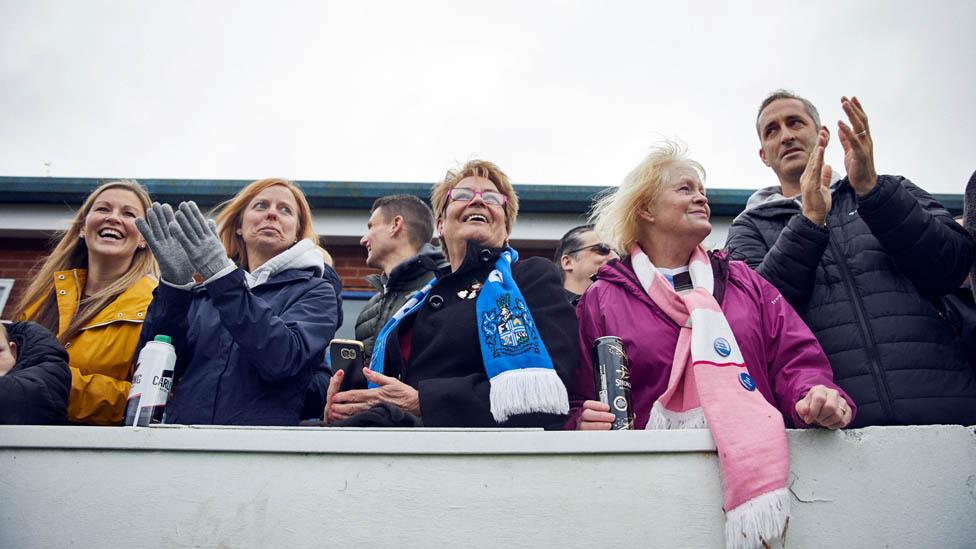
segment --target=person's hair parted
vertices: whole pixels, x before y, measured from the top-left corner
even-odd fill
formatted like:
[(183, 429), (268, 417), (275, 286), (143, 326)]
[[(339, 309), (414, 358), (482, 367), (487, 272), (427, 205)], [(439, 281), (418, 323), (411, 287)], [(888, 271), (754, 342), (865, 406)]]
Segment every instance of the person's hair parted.
[(434, 220), (431, 208), (418, 197), (406, 194), (398, 194), (381, 197), (375, 200), (371, 209), (371, 213), (379, 209), (385, 222), (389, 223), (394, 217), (399, 216), (404, 220), (407, 237), (411, 245), (418, 250), (425, 244), (430, 242), (433, 236)]
[[(561, 266), (561, 258), (565, 255), (567, 250), (574, 250), (581, 246), (583, 241), (581, 236), (587, 232), (594, 230), (593, 224), (586, 224), (572, 228), (564, 234), (557, 245), (553, 258), (554, 262), (559, 268), (560, 276), (563, 281), (565, 280), (565, 272)], [(575, 252), (570, 255), (578, 260), (579, 252)]]
[(511, 182), (508, 177), (498, 166), (491, 162), (483, 160), (470, 160), (457, 170), (449, 170), (442, 181), (434, 185), (432, 189), (431, 198), (435, 219), (440, 219), (444, 214), (448, 201), (448, 194), (459, 182), (468, 177), (482, 177), (492, 182), (500, 192), (508, 198), (504, 208), (506, 216), (505, 222), (506, 231), (510, 234), (518, 213), (519, 207), (518, 197)]
[(288, 179), (278, 178), (267, 178), (255, 181), (242, 188), (233, 198), (218, 205), (215, 209), (219, 236), (228, 256), (245, 270), (249, 270), (248, 260), (244, 238), (236, 232), (242, 225), (243, 214), (249, 203), (262, 191), (270, 187), (278, 185), (286, 187), (292, 194), (296, 202), (298, 227), (296, 232), (297, 240), (310, 239), (314, 244), (321, 245), (313, 229), (311, 208), (304, 194), (296, 184)]
[(817, 128), (821, 128), (821, 121), (819, 113), (815, 106), (809, 100), (790, 91), (785, 89), (779, 89), (772, 92), (764, 99), (760, 105), (756, 115), (756, 130), (761, 140), (762, 138), (762, 131), (759, 127), (759, 119), (763, 111), (772, 103), (778, 100), (789, 99), (796, 100), (802, 103), (809, 116), (811, 117)]
[[(66, 270), (88, 268), (88, 250), (85, 241), (79, 237), (86, 218), (99, 195), (108, 189), (121, 189), (129, 191), (137, 196), (145, 211), (151, 206), (151, 199), (147, 191), (137, 181), (129, 179), (107, 181), (90, 193), (81, 208), (77, 212), (66, 230), (58, 235), (59, 240), (54, 249), (41, 265), (16, 308), (13, 318), (21, 319), (29, 308), (38, 301), (43, 300), (32, 319), (57, 335), (59, 326), (59, 315), (54, 288), (54, 273)], [(76, 313), (66, 328), (57, 338), (63, 344), (69, 341), (101, 310), (146, 275), (158, 278), (158, 266), (148, 247), (136, 249), (129, 268), (125, 274), (106, 287), (92, 295), (81, 299)]]

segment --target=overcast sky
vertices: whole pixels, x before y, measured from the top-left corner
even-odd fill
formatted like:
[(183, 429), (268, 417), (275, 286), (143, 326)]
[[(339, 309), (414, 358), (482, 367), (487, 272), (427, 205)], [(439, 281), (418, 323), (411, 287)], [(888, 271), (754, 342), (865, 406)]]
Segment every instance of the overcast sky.
[(933, 193), (960, 193), (976, 165), (976, 31), (976, 1), (667, 2), (635, 1), (404, 2), (78, 1), (0, 0), (0, 175), (110, 176), (254, 179), (276, 175), (296, 179), (364, 181), (434, 181), (459, 162), (478, 157), (495, 161), (518, 183), (611, 185), (618, 183), (657, 139), (680, 138), (706, 167), (709, 187), (753, 188), (776, 183), (773, 174), (760, 162), (754, 123), (757, 105), (769, 91), (785, 86), (813, 100), (833, 133), (827, 160), (842, 171), (842, 154), (836, 131), (841, 95), (858, 95), (871, 119), (878, 172), (903, 174)]

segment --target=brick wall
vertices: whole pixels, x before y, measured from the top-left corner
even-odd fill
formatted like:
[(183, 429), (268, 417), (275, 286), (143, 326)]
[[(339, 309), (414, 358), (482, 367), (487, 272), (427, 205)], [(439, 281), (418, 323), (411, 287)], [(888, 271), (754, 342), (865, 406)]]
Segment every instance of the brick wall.
[(335, 268), (342, 280), (344, 290), (373, 290), (372, 286), (365, 282), (364, 277), (370, 274), (378, 274), (379, 270), (368, 268), (365, 264), (367, 255), (364, 247), (357, 245), (327, 245), (326, 248), (334, 258)]
[[(344, 290), (358, 291), (367, 290), (372, 291), (373, 289), (363, 278), (370, 274), (379, 274), (379, 270), (368, 268), (365, 263), (367, 255), (364, 247), (357, 245), (326, 245), (326, 249), (332, 254), (335, 261), (335, 267), (342, 280)], [(521, 258), (537, 256), (551, 258), (553, 250), (549, 248), (532, 248), (520, 247), (518, 251)]]
[(14, 285), (11, 293), (3, 310), (0, 314), (0, 319), (10, 320), (13, 309), (19, 301), (29, 282), (31, 270), (48, 251), (49, 241), (46, 239), (0, 238), (0, 278), (15, 279)]
[[(0, 318), (9, 320), (13, 310), (30, 281), (30, 272), (47, 254), (51, 243), (45, 239), (9, 238), (0, 238), (0, 278), (10, 278), (15, 280), (14, 287)], [(344, 290), (359, 291), (373, 289), (364, 280), (365, 275), (380, 272), (365, 266), (366, 251), (361, 245), (326, 245), (335, 260), (335, 267), (342, 279)], [(519, 248), (520, 257), (529, 257), (534, 256), (551, 257), (552, 250), (547, 248)]]

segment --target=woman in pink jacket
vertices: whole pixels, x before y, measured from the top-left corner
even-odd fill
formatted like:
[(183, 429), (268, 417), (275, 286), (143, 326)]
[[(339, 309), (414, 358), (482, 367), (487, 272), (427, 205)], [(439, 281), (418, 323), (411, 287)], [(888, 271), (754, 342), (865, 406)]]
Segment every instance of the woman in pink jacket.
[[(611, 261), (599, 270), (596, 282), (586, 291), (578, 305), (581, 360), (574, 386), (567, 429), (609, 430), (614, 417), (608, 406), (597, 401), (590, 352), (595, 339), (604, 336), (620, 336), (629, 359), (634, 428), (704, 428), (738, 413), (740, 397), (759, 394), (765, 402), (751, 404), (780, 411), (786, 426), (844, 428), (856, 414), (855, 404), (833, 381), (831, 368), (816, 338), (775, 288), (740, 261), (730, 261), (724, 252), (705, 252), (701, 244), (711, 231), (710, 211), (702, 181), (705, 172), (697, 162), (686, 158), (680, 148), (669, 143), (656, 149), (628, 175), (617, 191), (599, 200), (592, 215), (601, 238), (619, 249), (624, 259)], [(745, 414), (773, 415), (760, 408)]]

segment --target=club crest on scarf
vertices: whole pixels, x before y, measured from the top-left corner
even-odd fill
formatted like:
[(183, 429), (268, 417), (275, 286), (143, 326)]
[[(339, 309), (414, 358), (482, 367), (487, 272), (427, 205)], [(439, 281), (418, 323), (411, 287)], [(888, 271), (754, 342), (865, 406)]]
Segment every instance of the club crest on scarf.
[(528, 352), (539, 353), (538, 335), (524, 302), (520, 299), (516, 299), (513, 305), (511, 294), (505, 293), (494, 302), (496, 306), (482, 313), (481, 325), (486, 344), (493, 357), (510, 356)]

